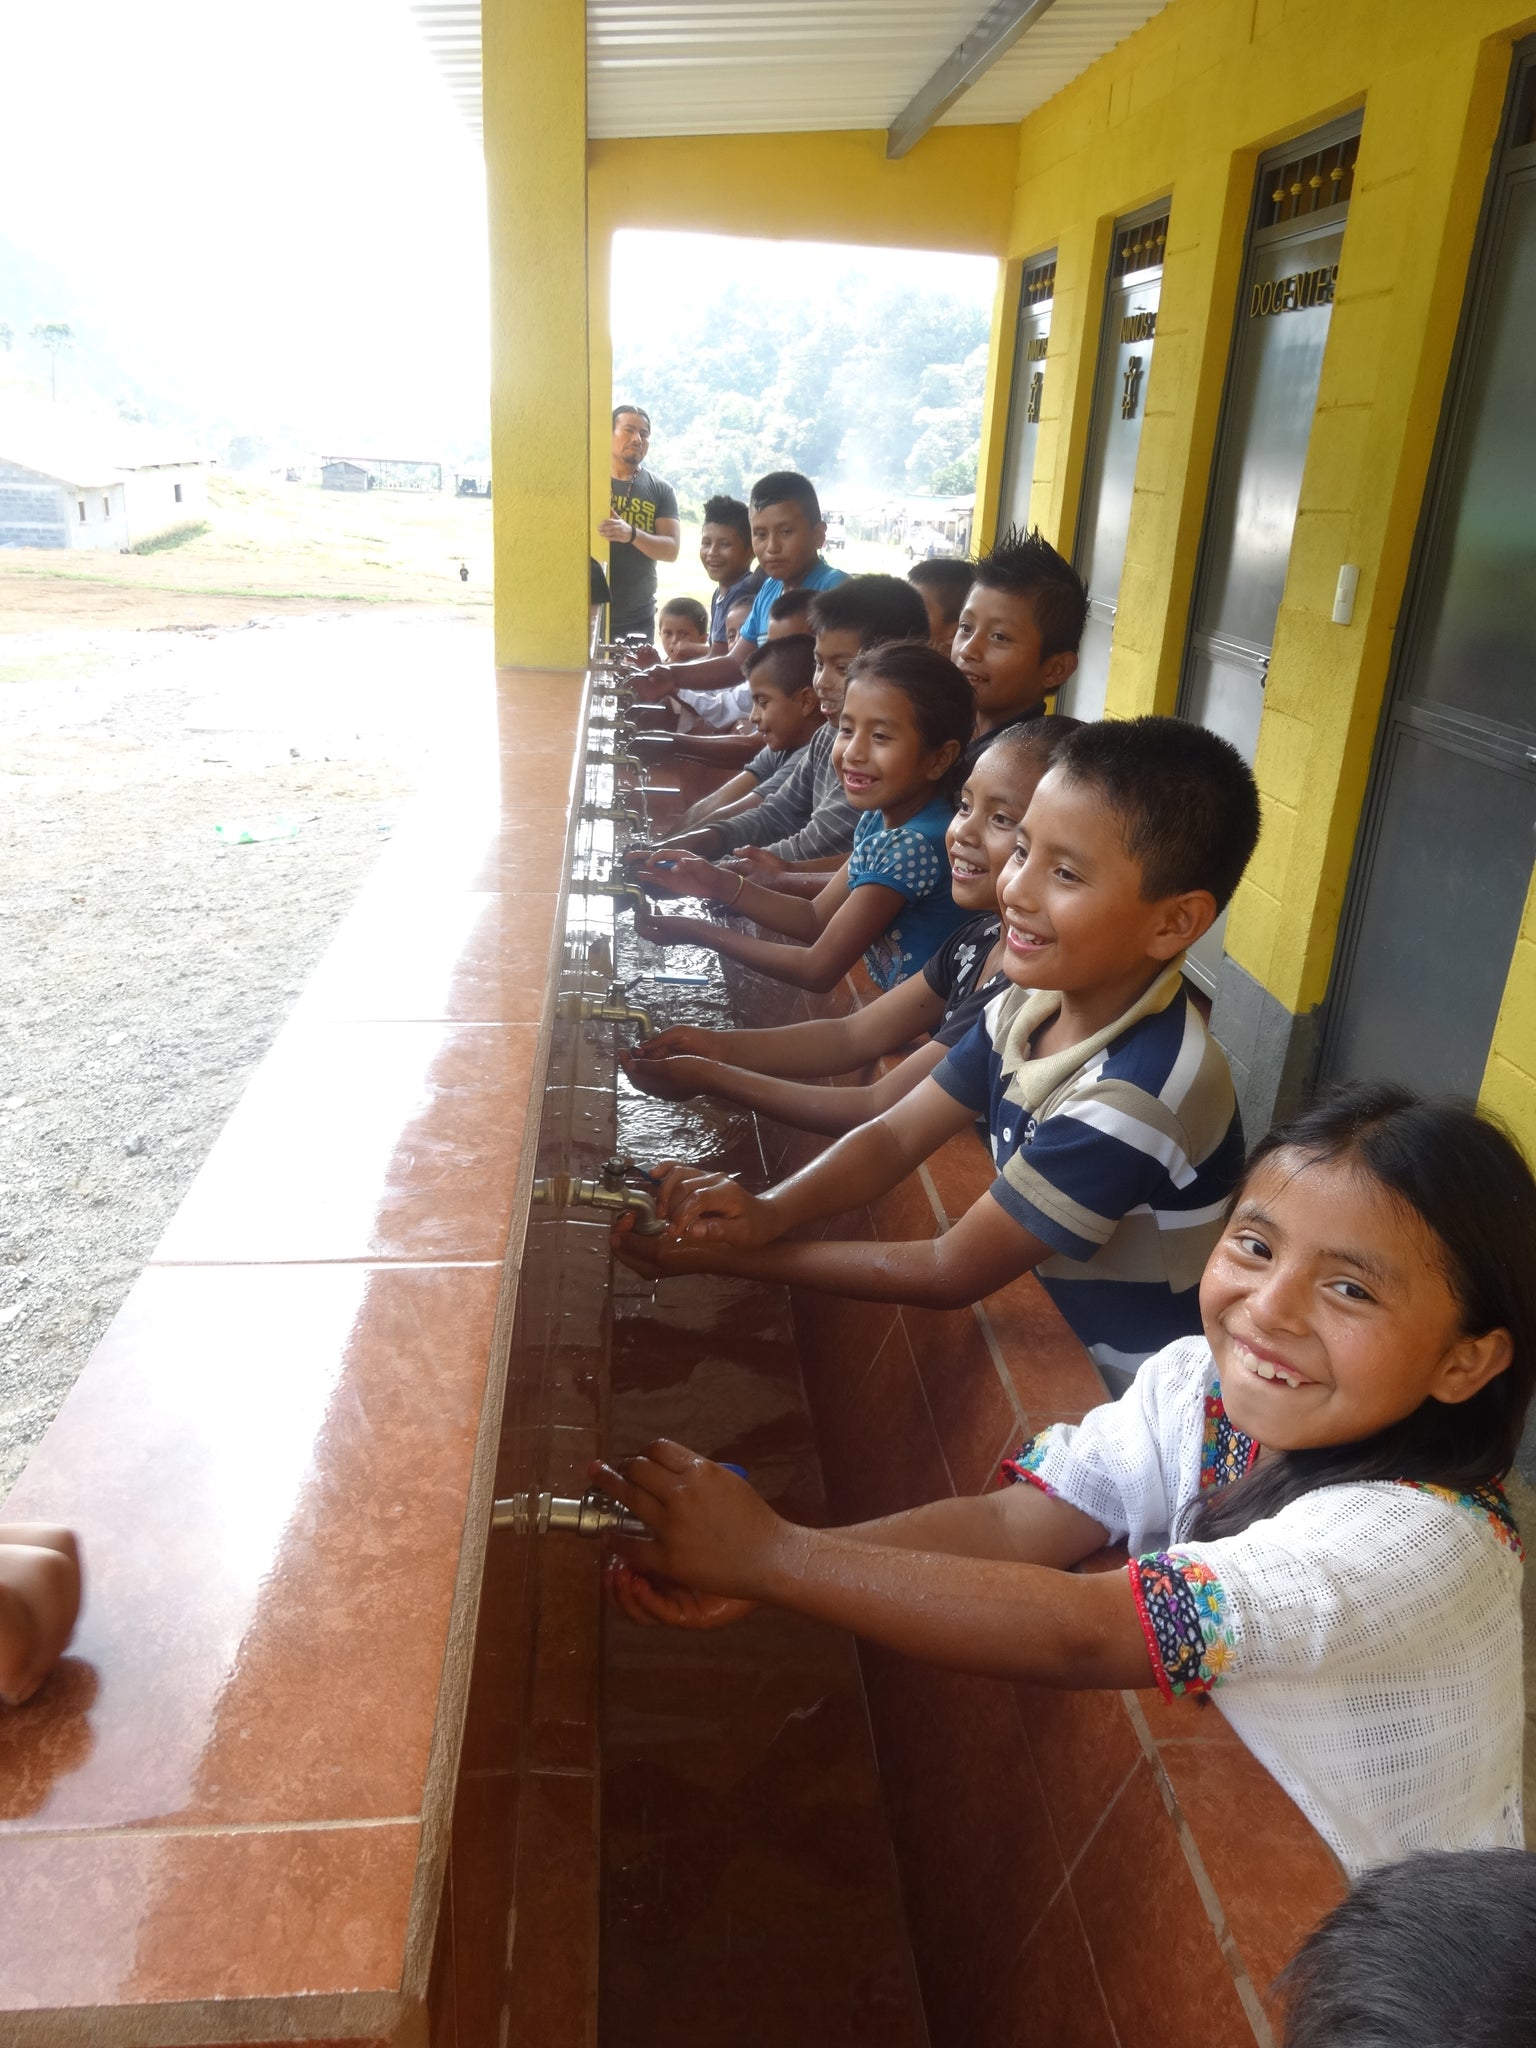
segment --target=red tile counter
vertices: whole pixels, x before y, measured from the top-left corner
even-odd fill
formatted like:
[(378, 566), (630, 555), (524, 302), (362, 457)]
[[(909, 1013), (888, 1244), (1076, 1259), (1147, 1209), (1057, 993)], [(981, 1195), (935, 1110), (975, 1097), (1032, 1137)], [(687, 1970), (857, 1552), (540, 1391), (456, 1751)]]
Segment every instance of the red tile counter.
[(6, 2045), (424, 2040), (426, 1996), (495, 1472), (511, 1304), (507, 1247), (521, 1244), (547, 1044), (546, 997), (559, 930), (583, 677), (515, 670), (490, 681), (424, 788), (7, 1504), (9, 1518), (67, 1522), (81, 1531), (87, 1599), (70, 1657), (34, 1703), (0, 1716), (0, 2038)]

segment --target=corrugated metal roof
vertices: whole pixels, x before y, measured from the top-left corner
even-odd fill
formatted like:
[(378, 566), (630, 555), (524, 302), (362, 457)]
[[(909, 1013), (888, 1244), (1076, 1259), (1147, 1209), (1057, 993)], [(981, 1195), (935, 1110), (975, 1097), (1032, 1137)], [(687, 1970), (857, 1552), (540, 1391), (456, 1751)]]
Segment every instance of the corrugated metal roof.
[[(592, 137), (885, 128), (986, 12), (986, 0), (780, 0), (770, 11), (755, 0), (588, 0), (588, 127)], [(941, 125), (1018, 121), (1165, 6), (1167, 0), (1058, 0), (947, 114)], [(424, 34), (468, 123), (480, 131), (480, 0), (411, 0)]]

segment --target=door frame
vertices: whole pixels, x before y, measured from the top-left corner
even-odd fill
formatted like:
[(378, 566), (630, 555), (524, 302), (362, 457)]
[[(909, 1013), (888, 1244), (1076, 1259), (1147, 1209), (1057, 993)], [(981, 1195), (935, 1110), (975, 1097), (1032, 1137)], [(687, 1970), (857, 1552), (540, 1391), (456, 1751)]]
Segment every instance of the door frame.
[[(1010, 493), (1017, 485), (1016, 464), (1016, 429), (1021, 425), (1020, 408), (1028, 404), (1029, 367), (1020, 361), (1019, 350), (1025, 324), (1042, 304), (1053, 308), (1058, 249), (1053, 246), (1025, 259), (1021, 266), (1019, 300), (1014, 326), (1011, 379), (998, 490), (997, 518), (1000, 530), (1007, 516)], [(1027, 298), (1031, 278), (1050, 267), (1050, 297), (1030, 303)], [(1033, 486), (1033, 464), (1024, 497), (1022, 520), (1007, 520), (1027, 530), (1029, 501)], [(1048, 364), (1048, 358), (1039, 362), (1042, 377)]]

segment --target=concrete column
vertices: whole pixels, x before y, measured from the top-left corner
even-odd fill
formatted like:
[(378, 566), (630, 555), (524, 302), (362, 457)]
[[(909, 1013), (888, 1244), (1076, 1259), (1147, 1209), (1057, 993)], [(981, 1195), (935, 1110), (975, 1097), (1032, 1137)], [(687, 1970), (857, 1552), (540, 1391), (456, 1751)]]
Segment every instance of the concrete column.
[(586, 10), (574, 0), (485, 0), (482, 10), (484, 139), (489, 213), (492, 324), (491, 428), (494, 526), (496, 659), (499, 667), (583, 668), (587, 647), (590, 453), (586, 220)]
[(603, 221), (589, 220), (588, 258), (589, 332), (591, 521), (594, 532), (592, 552), (607, 568), (610, 557), (610, 543), (596, 539), (595, 528), (610, 512), (613, 462), (611, 416), (614, 403), (633, 394), (617, 394), (613, 390), (611, 308), (612, 230)]

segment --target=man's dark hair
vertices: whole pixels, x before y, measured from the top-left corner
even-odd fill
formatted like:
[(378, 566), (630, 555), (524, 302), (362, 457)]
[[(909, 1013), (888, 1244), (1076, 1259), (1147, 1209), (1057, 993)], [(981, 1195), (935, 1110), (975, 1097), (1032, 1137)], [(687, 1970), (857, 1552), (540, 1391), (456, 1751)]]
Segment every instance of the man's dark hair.
[(740, 500), (724, 495), (716, 495), (706, 500), (703, 507), (701, 524), (715, 524), (732, 527), (750, 550), (751, 544), (750, 518), (747, 506)]
[(906, 579), (886, 574), (869, 574), (850, 577), (841, 583), (815, 593), (811, 608), (811, 623), (814, 632), (856, 630), (861, 634), (860, 651), (891, 641), (918, 640), (926, 642), (929, 630), (926, 609), (919, 593)]
[(783, 592), (771, 603), (768, 614), (770, 622), (775, 623), (809, 613), (816, 594), (806, 589), (797, 587)]
[(704, 606), (698, 600), (687, 597), (675, 597), (664, 603), (660, 609), (659, 617), (671, 615), (685, 618), (695, 629), (698, 639), (707, 640), (709, 636), (709, 618)]
[(920, 589), (931, 591), (940, 602), (945, 623), (950, 624), (957, 622), (969, 590), (976, 577), (975, 566), (963, 558), (935, 557), (916, 562), (908, 572), (908, 580)]
[(1141, 896), (1148, 901), (1193, 890), (1209, 890), (1220, 909), (1230, 900), (1257, 843), (1261, 819), (1256, 784), (1247, 763), (1229, 742), (1198, 724), (1169, 716), (1085, 723), (1068, 737), (1054, 765), (1067, 780), (1090, 787), (1119, 821), (1125, 852), (1142, 867)]
[(1041, 659), (1078, 650), (1087, 614), (1088, 595), (1086, 585), (1075, 569), (1035, 530), (1025, 532), (1011, 526), (973, 566), (972, 581), (978, 585), (1032, 600), (1034, 620), (1041, 636)]
[(648, 434), (652, 424), (650, 415), (645, 409), (635, 404), (625, 403), (614, 406), (611, 424), (615, 427), (620, 416), (627, 413), (634, 414), (643, 421)]
[(1286, 2002), (1285, 2048), (1520, 2048), (1536, 2039), (1536, 1855), (1512, 1848), (1418, 1854), (1368, 1872), (1310, 1936), (1275, 1987)]
[(749, 654), (745, 666), (746, 677), (750, 680), (760, 671), (766, 671), (768, 680), (783, 693), (791, 696), (813, 685), (815, 666), (815, 641), (811, 634), (792, 634), (764, 641)]
[(778, 503), (794, 503), (800, 505), (813, 525), (820, 523), (822, 516), (816, 489), (811, 480), (797, 471), (772, 472), (760, 478), (753, 484), (750, 496), (750, 509), (756, 511)]

